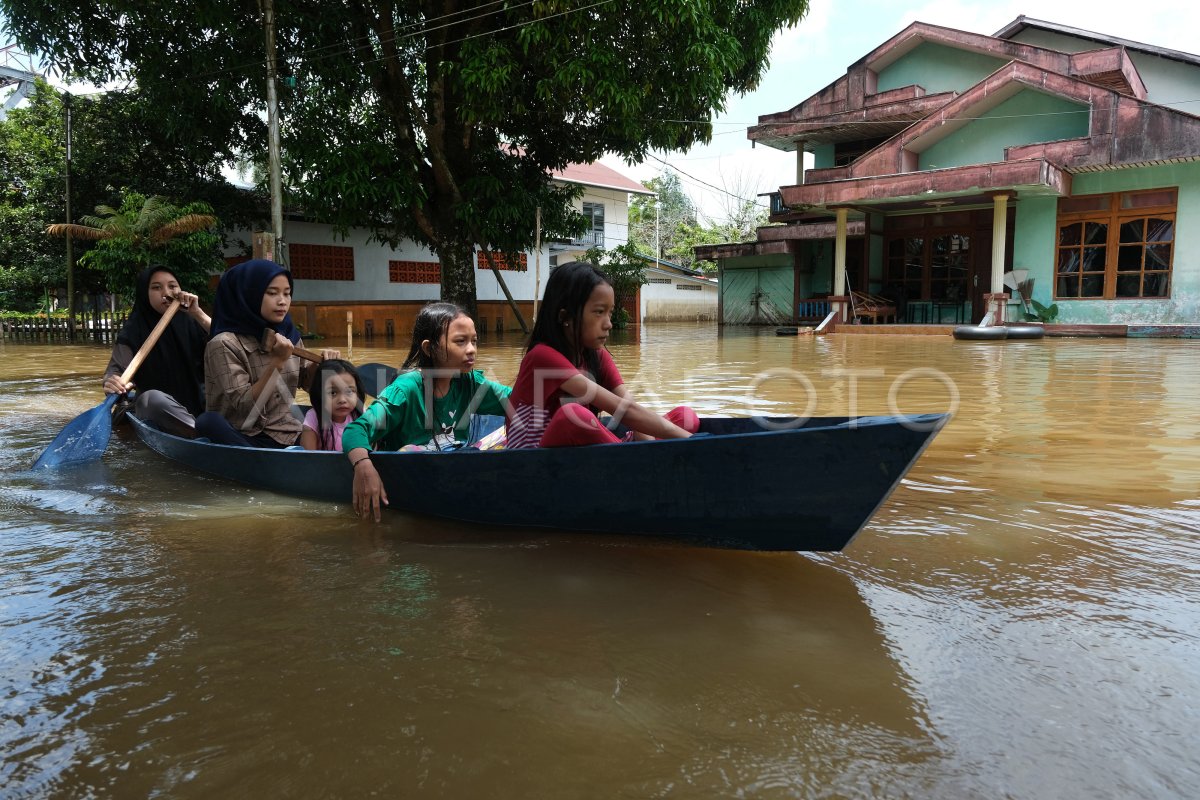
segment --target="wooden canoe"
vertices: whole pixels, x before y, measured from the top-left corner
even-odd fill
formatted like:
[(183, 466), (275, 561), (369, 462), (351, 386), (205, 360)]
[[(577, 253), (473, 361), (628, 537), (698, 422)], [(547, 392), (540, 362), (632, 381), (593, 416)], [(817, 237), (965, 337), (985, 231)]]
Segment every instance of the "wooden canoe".
[[(691, 439), (625, 443), (572, 448), (484, 451), (464, 449), (440, 453), (377, 452), (371, 456), (387, 488), (391, 510), (488, 525), (680, 538), (706, 545), (752, 550), (837, 551), (847, 546), (898, 484), (950, 415), (931, 414), (905, 417), (812, 418), (804, 421), (756, 418), (703, 418), (700, 436)], [(140, 441), (158, 453), (193, 468), (229, 480), (290, 495), (350, 504), (353, 471), (340, 453), (236, 447), (174, 437), (130, 417)]]

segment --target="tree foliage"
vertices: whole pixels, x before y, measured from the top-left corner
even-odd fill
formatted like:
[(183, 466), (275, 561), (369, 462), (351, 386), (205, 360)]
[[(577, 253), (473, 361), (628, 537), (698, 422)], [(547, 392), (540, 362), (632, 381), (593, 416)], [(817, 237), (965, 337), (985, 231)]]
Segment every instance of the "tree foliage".
[(655, 239), (661, 243), (659, 257), (685, 267), (715, 273), (716, 265), (709, 262), (696, 262), (694, 248), (700, 245), (753, 241), (757, 235), (757, 229), (769, 223), (767, 210), (753, 195), (753, 183), (742, 175), (734, 175), (733, 186), (725, 190), (722, 216), (714, 220), (705, 220), (683, 188), (677, 174), (668, 169), (659, 177), (646, 181), (644, 185), (658, 192), (658, 206), (656, 219), (655, 198), (638, 197), (630, 204), (630, 238), (640, 252), (653, 255)]
[[(724, 110), (727, 94), (753, 89), (764, 68), (772, 36), (780, 26), (797, 23), (807, 10), (807, 0), (710, 0), (704, 4), (671, 0), (539, 0), (464, 8), (449, 0), (418, 0), (412, 3), (279, 0), (275, 4), (280, 70), (296, 83), (281, 98), (287, 182), (305, 210), (338, 226), (368, 226), (381, 241), (413, 240), (430, 247), (442, 260), (442, 296), (475, 309), (474, 246), (505, 252), (525, 250), (532, 244), (535, 208), (542, 208), (544, 229), (570, 234), (581, 229), (581, 219), (568, 208), (572, 192), (554, 187), (549, 176), (569, 163), (590, 163), (611, 151), (636, 162), (651, 148), (675, 151), (710, 138), (712, 112)], [(55, 0), (0, 0), (12, 30), (24, 46), (49, 55), (57, 66), (97, 82), (131, 77), (151, 104), (161, 109), (177, 137), (192, 136), (235, 154), (265, 150), (263, 28), (256, 4), (241, 0), (145, 3), (140, 0), (82, 0), (66, 15)]]
[(629, 212), (630, 238), (642, 252), (689, 267), (693, 260), (692, 251), (683, 245), (682, 234), (688, 227), (697, 225), (697, 214), (695, 206), (683, 189), (678, 174), (668, 169), (660, 176), (646, 181), (644, 185), (658, 193), (656, 197), (638, 196), (631, 202)]
[(659, 177), (646, 181), (646, 187), (659, 192), (658, 219), (655, 219), (654, 198), (637, 197), (629, 206), (629, 222), (630, 240), (641, 253), (654, 254), (654, 241), (658, 238), (661, 258), (676, 264), (705, 272), (716, 272), (716, 266), (708, 261), (697, 261), (694, 248), (701, 245), (719, 245), (726, 242), (755, 241), (758, 228), (767, 224), (767, 209), (755, 199), (742, 197), (728, 191), (724, 217), (710, 221), (704, 220), (679, 181), (679, 176), (668, 170)]
[(630, 315), (624, 308), (624, 304), (631, 298), (635, 296), (639, 288), (649, 282), (645, 273), (646, 259), (631, 242), (610, 249), (592, 248), (585, 253), (584, 260), (598, 264), (608, 277), (614, 291), (615, 301), (615, 308), (612, 319), (614, 327), (619, 329), (627, 326), (630, 320)]
[[(228, 224), (250, 225), (262, 201), (230, 185), (220, 171), (222, 155), (202, 136), (179, 141), (166, 133), (167, 117), (138, 93), (113, 92), (72, 98), (72, 211), (75, 216), (99, 206), (121, 206), (123, 188), (149, 195), (205, 202)], [(64, 94), (40, 80), (24, 105), (11, 111), (0, 125), (0, 307), (28, 310), (38, 304), (46, 291), (66, 286), (66, 259), (64, 239), (46, 235), (47, 226), (65, 221), (65, 133)], [(76, 268), (76, 286), (83, 292), (105, 291), (104, 276), (83, 266)], [(80, 258), (90, 244), (76, 241), (75, 256)]]
[(63, 185), (61, 167), (65, 154), (61, 132), (61, 113), (56, 120), (52, 93), (43, 83), (35, 87), (30, 107), (13, 110), (0, 125), (0, 308), (29, 311), (41, 304), (47, 291), (62, 284), (65, 278), (65, 244), (44, 235), (50, 216), (63, 214)]
[[(692, 248), (701, 245), (748, 242), (756, 241), (757, 229), (768, 224), (768, 211), (753, 199), (746, 199), (730, 205), (727, 210), (728, 216), (718, 221), (687, 227), (680, 234), (680, 249), (693, 253)], [(717, 269), (715, 263), (704, 261), (695, 261), (693, 256), (691, 267), (709, 274), (715, 273)]]
[(220, 237), (210, 230), (219, 223), (208, 204), (194, 203), (178, 208), (161, 197), (145, 197), (139, 193), (127, 192), (119, 209), (103, 206), (96, 207), (96, 215), (85, 215), (79, 224), (61, 223), (49, 226), (47, 233), (56, 236), (69, 235), (97, 243), (80, 260), (81, 265), (92, 268), (104, 276), (108, 289), (131, 299), (138, 272), (153, 263), (170, 267), (187, 291), (206, 294), (207, 277), (224, 267), (220, 254)]

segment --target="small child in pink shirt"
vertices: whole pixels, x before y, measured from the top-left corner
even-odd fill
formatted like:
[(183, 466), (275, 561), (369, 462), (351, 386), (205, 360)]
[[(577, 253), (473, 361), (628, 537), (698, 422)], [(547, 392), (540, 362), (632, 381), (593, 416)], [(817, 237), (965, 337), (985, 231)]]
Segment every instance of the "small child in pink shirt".
[(346, 425), (361, 414), (364, 392), (362, 382), (354, 366), (343, 359), (327, 359), (321, 362), (309, 390), (309, 395), (312, 406), (304, 418), (300, 444), (307, 450), (317, 450), (342, 451), (342, 435)]

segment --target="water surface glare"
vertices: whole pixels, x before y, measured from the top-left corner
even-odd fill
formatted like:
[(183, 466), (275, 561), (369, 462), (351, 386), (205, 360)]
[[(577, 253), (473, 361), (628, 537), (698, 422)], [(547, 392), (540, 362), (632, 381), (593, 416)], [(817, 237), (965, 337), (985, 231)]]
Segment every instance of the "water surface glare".
[[(615, 337), (609, 346), (629, 385), (661, 410), (685, 401), (705, 415), (919, 413), (955, 408), (955, 416), (857, 539), (841, 555), (763, 554), (684, 547), (627, 538), (471, 527), (390, 513), (382, 526), (356, 520), (346, 506), (288, 498), (189, 473), (118, 433), (98, 464), (32, 474), (26, 468), (67, 421), (97, 403), (107, 348), (0, 344), (0, 797), (807, 798), (811, 797), (1052, 798), (1196, 797), (1200, 786), (1200, 342), (1162, 340), (1052, 340), (996, 343), (906, 336), (775, 337), (772, 332), (669, 324)], [(484, 338), (478, 362), (495, 379), (511, 382), (521, 355), (518, 336)], [(403, 352), (381, 346), (355, 345), (354, 360), (397, 363)], [(579, 474), (579, 491), (603, 491), (604, 475)], [(796, 485), (822, 465), (796, 461)], [(671, 492), (670, 475), (645, 476)]]

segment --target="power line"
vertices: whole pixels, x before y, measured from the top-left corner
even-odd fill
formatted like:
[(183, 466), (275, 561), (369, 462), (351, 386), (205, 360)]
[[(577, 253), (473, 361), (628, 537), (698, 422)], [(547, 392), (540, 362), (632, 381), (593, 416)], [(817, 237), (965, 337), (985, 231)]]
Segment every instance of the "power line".
[[(421, 23), (404, 26), (390, 36), (376, 36), (375, 42), (381, 45), (413, 40), (430, 33), (491, 16), (497, 12), (491, 11), (433, 26), (428, 24), (503, 3), (505, 0), (496, 0), (475, 7), (432, 18)], [(592, 4), (468, 35), (459, 39), (438, 43), (433, 47), (442, 47), (525, 27), (569, 14), (577, 13), (612, 3), (616, 0), (598, 0)], [(350, 42), (340, 42), (284, 54), (284, 60), (330, 51), (309, 60), (316, 61), (355, 54), (360, 50), (375, 47), (373, 42), (358, 44)], [(261, 65), (266, 61), (255, 60), (230, 67), (199, 73), (194, 77), (199, 79)], [(538, 0), (528, 0), (502, 10), (511, 11), (534, 4)], [(378, 63), (387, 60), (388, 56), (363, 60), (363, 65)]]
[(752, 200), (742, 197), (723, 188), (707, 182), (693, 176), (652, 153), (647, 153), (649, 157), (680, 174), (688, 178), (694, 182), (739, 201), (743, 203), (752, 204), (769, 210), (769, 206), (764, 205), (758, 202), (756, 198)]

